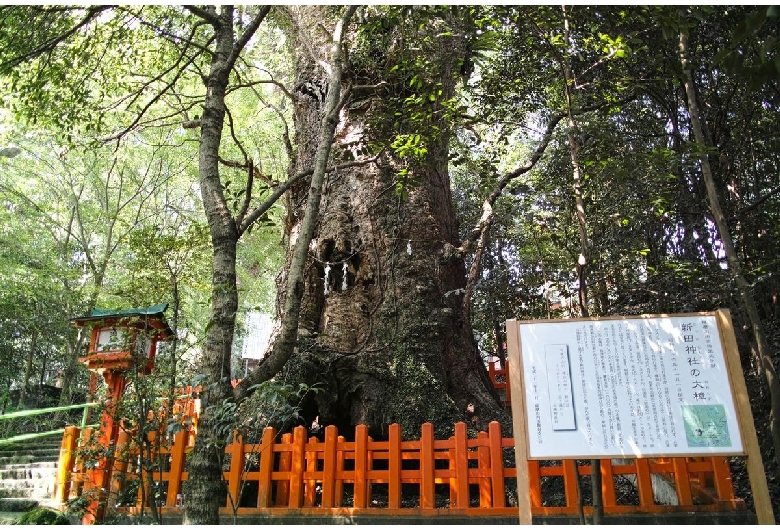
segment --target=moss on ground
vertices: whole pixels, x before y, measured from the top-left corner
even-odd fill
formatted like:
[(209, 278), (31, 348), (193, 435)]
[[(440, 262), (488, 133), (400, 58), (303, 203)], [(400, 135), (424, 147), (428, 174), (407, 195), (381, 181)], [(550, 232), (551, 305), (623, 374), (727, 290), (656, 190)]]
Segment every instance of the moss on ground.
[(28, 512), (27, 512), (20, 518), (16, 524), (21, 525), (68, 525), (70, 523), (67, 517), (61, 513), (44, 507), (38, 507)]

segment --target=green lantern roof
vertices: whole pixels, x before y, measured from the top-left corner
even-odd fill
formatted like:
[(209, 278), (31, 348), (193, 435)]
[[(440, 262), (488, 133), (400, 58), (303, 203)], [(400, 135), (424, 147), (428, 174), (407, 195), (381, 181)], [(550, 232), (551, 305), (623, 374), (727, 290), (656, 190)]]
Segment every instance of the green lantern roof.
[(162, 316), (168, 305), (167, 303), (163, 303), (144, 308), (135, 308), (123, 310), (97, 309), (92, 309), (90, 317), (80, 317), (80, 319), (95, 319), (115, 317), (126, 316)]
[(82, 325), (88, 322), (117, 318), (147, 317), (151, 317), (159, 321), (166, 336), (173, 334), (164, 319), (164, 312), (168, 306), (167, 302), (143, 308), (135, 308), (119, 310), (109, 309), (93, 309), (89, 316), (78, 317), (71, 320), (77, 326)]

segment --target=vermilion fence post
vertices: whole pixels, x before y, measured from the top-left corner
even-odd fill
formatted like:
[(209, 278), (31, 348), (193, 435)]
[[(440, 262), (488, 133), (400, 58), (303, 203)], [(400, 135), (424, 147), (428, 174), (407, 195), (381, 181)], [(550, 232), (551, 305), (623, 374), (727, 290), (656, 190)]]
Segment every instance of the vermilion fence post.
[(490, 462), (492, 495), (492, 506), (501, 508), (505, 507), (505, 487), (502, 442), (503, 442), (500, 423), (493, 421), (488, 425), (488, 431), (490, 442)]
[(345, 450), (343, 449), (345, 442), (345, 438), (339, 435), (337, 443), (337, 455), (335, 475), (335, 494), (334, 503), (337, 508), (343, 505), (343, 479), (345, 455)]
[(421, 492), (420, 505), (421, 508), (435, 508), (435, 476), (434, 453), (434, 448), (433, 425), (427, 422), (422, 425), (422, 434), (420, 442), (420, 463), (421, 477), (420, 494)]
[(637, 482), (637, 487), (640, 499), (640, 506), (652, 506), (655, 504), (653, 495), (651, 478), (649, 468), (649, 461), (645, 458), (637, 458), (635, 462)]
[(288, 506), (292, 508), (298, 508), (302, 507), (303, 489), (302, 477), (303, 479), (304, 454), (306, 429), (302, 426), (299, 426), (294, 429), (293, 434), (292, 461), (290, 476), (290, 497)]
[(577, 478), (578, 474), (575, 468), (577, 464), (575, 460), (567, 459), (562, 462), (566, 503), (567, 508), (577, 508), (579, 501), (577, 491)]
[(243, 441), (243, 437), (236, 431), (233, 436), (233, 443), (226, 448), (230, 456), (230, 467), (228, 473), (228, 487), (229, 501), (234, 507), (238, 507), (240, 500), (239, 496), (241, 483), (245, 461), (245, 454)]
[[(279, 463), (279, 471), (282, 478), (277, 482), (276, 499), (275, 506), (288, 506), (289, 501), (290, 483), (290, 473), (292, 462), (292, 449), (280, 448)], [(292, 433), (284, 433), (281, 438), (283, 447), (290, 447), (292, 440)]]
[(528, 462), (528, 472), (531, 506), (535, 508), (539, 508), (543, 506), (542, 501), (540, 468), (539, 461), (533, 460)]
[(183, 429), (176, 432), (174, 439), (174, 443), (170, 453), (171, 461), (169, 475), (169, 480), (167, 498), (167, 506), (175, 506), (178, 504), (178, 496), (182, 494), (182, 474), (184, 467), (185, 454), (187, 439), (187, 431)]
[(600, 459), (600, 465), (602, 477), (602, 498), (604, 511), (605, 510), (610, 507), (615, 507), (617, 504), (617, 500), (615, 491), (614, 472), (611, 459)]
[(462, 422), (458, 422), (455, 426), (455, 448), (455, 461), (456, 491), (455, 506), (459, 508), (468, 508), (470, 504), (469, 493), (468, 460), (468, 440), (466, 424)]
[(367, 460), (366, 475), (366, 506), (369, 506), (373, 493), (373, 481), (371, 477), (374, 467), (374, 450), (375, 452), (374, 439), (368, 435), (367, 442), (367, 455), (366, 462)]
[(388, 447), (388, 466), (389, 470), (388, 487), (388, 508), (401, 508), (401, 466), (402, 459), (401, 442), (401, 429), (399, 424), (395, 423), (389, 426)]
[(367, 455), (368, 431), (366, 425), (358, 425), (355, 430), (354, 487), (354, 499), (353, 506), (356, 508), (363, 508), (367, 507)]
[(323, 456), (322, 504), (323, 508), (331, 508), (335, 506), (335, 496), (337, 453), (338, 433), (336, 426), (330, 425), (325, 428), (325, 444)]
[(114, 453), (111, 476), (111, 480), (107, 502), (107, 509), (112, 510), (116, 505), (117, 497), (123, 486), (124, 477), (128, 467), (129, 449), (129, 442), (130, 436), (126, 430), (120, 430), (117, 436), (116, 446)]
[(713, 475), (714, 485), (718, 496), (718, 500), (725, 501), (730, 501), (734, 499), (734, 494), (732, 481), (728, 462), (726, 457), (712, 457)]
[(675, 475), (674, 479), (679, 504), (684, 505), (692, 505), (693, 503), (689, 478), (686, 458), (682, 457), (672, 459), (673, 466)]
[(477, 468), (480, 477), (477, 482), (479, 487), (479, 502), (480, 508), (487, 508), (491, 507), (491, 478), (490, 441), (489, 434), (481, 430), (477, 436), (478, 443), (476, 451), (477, 455)]
[(304, 506), (309, 507), (313, 507), (316, 499), (316, 489), (317, 481), (314, 477), (317, 471), (318, 455), (318, 451), (311, 449), (320, 441), (315, 437), (310, 437), (308, 441), (307, 450), (305, 453), (306, 460), (305, 465), (306, 474), (308, 478), (305, 480), (304, 501)]
[[(89, 475), (85, 472), (84, 457), (81, 455), (77, 455), (76, 457), (75, 470), (79, 479), (71, 481), (71, 493), (77, 496), (82, 496), (85, 487), (90, 488)], [(79, 439), (79, 447), (85, 447), (89, 445), (94, 428), (88, 427), (83, 430)], [(88, 479), (85, 481), (85, 476)]]
[(456, 468), (455, 437), (453, 436), (448, 439), (449, 446), (447, 453), (448, 458), (449, 482), (449, 494), (450, 502), (453, 507), (457, 507), (457, 472)]
[(77, 448), (79, 433), (79, 428), (75, 426), (67, 426), (64, 432), (59, 455), (57, 471), (57, 481), (55, 487), (53, 498), (60, 504), (65, 504), (69, 498), (71, 486), (71, 474), (73, 467), (75, 452)]
[(274, 428), (270, 427), (266, 427), (263, 432), (259, 457), (260, 458), (259, 469), (258, 492), (258, 508), (266, 508), (271, 506), (272, 500), (273, 485), (271, 478), (273, 470), (274, 458), (274, 443), (276, 432)]

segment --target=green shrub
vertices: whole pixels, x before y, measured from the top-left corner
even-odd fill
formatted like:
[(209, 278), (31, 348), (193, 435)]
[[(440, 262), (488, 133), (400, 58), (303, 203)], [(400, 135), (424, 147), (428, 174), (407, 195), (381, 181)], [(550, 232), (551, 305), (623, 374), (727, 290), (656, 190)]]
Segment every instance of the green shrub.
[(16, 524), (23, 525), (65, 525), (70, 524), (68, 518), (61, 513), (54, 510), (41, 507), (37, 507), (23, 515)]

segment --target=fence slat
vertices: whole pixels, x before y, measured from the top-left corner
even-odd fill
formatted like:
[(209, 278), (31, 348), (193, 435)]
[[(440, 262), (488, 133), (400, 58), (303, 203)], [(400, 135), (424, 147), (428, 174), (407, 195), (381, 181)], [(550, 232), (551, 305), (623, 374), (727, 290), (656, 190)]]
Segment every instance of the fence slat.
[(649, 463), (648, 459), (635, 459), (635, 463), (637, 482), (637, 487), (639, 491), (640, 502), (640, 506), (645, 507), (655, 506), (652, 488), (651, 477), (649, 469)]
[(292, 508), (301, 508), (303, 499), (303, 478), (304, 456), (304, 450), (306, 439), (306, 429), (302, 426), (298, 426), (293, 431), (292, 464), (290, 474), (290, 496), (288, 506)]
[(174, 443), (171, 449), (171, 459), (168, 488), (167, 501), (167, 506), (175, 506), (181, 504), (178, 503), (179, 495), (182, 495), (182, 474), (186, 452), (187, 434), (186, 428), (176, 432), (174, 439)]
[[(279, 461), (279, 471), (284, 473), (284, 477), (277, 482), (275, 506), (288, 506), (289, 501), (290, 483), (290, 472), (292, 464), (292, 450), (287, 449), (280, 450)], [(284, 445), (289, 446), (292, 442), (292, 433), (283, 433), (281, 440)]]
[(344, 481), (341, 477), (344, 471), (345, 461), (345, 451), (343, 448), (345, 442), (345, 438), (339, 435), (337, 443), (337, 450), (336, 473), (337, 478), (335, 481), (335, 496), (334, 503), (337, 508), (343, 506), (343, 498), (344, 494), (343, 487)]
[(230, 456), (230, 467), (228, 473), (228, 506), (232, 505), (237, 508), (240, 501), (239, 497), (243, 472), (244, 471), (245, 457), (243, 438), (238, 432), (234, 432), (233, 441), (226, 449)]
[(605, 510), (609, 507), (614, 507), (617, 505), (617, 501), (615, 489), (614, 470), (611, 459), (600, 459), (600, 467), (602, 478), (602, 505)]
[(714, 484), (719, 500), (730, 500), (734, 499), (734, 491), (728, 461), (726, 457), (712, 457), (713, 475)]
[(335, 507), (335, 489), (336, 459), (338, 436), (338, 431), (336, 426), (330, 425), (325, 428), (325, 445), (323, 457), (322, 503), (323, 508), (331, 508)]
[(111, 483), (109, 489), (109, 493), (107, 501), (107, 506), (112, 508), (116, 505), (117, 497), (123, 486), (124, 477), (128, 467), (129, 447), (130, 436), (127, 431), (121, 430), (118, 434), (113, 459), (111, 477)]
[(530, 496), (531, 504), (532, 508), (540, 508), (544, 505), (542, 504), (541, 483), (541, 477), (539, 461), (533, 460), (528, 462), (528, 472)]
[(367, 455), (368, 433), (367, 425), (358, 425), (355, 430), (355, 446), (354, 469), (354, 492), (353, 507), (358, 508), (364, 508), (368, 506), (367, 469)]
[(425, 422), (422, 426), (422, 434), (420, 442), (420, 466), (421, 474), (420, 497), (420, 508), (435, 508), (435, 475), (433, 425)]
[(71, 487), (71, 473), (74, 463), (74, 456), (78, 444), (79, 428), (75, 426), (70, 426), (65, 428), (61, 445), (57, 470), (57, 479), (53, 498), (61, 504), (65, 504), (69, 498)]
[(469, 493), (468, 460), (468, 442), (466, 424), (462, 422), (458, 422), (455, 426), (455, 460), (456, 482), (456, 496), (454, 504), (459, 508), (468, 508), (470, 504)]
[(492, 506), (501, 508), (505, 507), (505, 488), (503, 459), (501, 426), (498, 422), (494, 421), (488, 425), (488, 431), (490, 442), (490, 462), (492, 495)]
[(258, 488), (258, 500), (257, 504), (258, 508), (266, 508), (271, 506), (272, 502), (272, 498), (273, 486), (271, 478), (274, 461), (274, 443), (276, 431), (273, 427), (266, 427), (263, 431), (260, 453)]
[(487, 508), (492, 506), (491, 470), (490, 457), (490, 441), (488, 433), (481, 431), (477, 435), (477, 439), (479, 444), (476, 450), (477, 458), (477, 468), (481, 476), (477, 481), (479, 494), (479, 504), (480, 508)]
[(401, 429), (399, 424), (395, 423), (389, 426), (389, 434), (388, 438), (389, 446), (388, 450), (389, 454), (388, 463), (389, 472), (388, 495), (388, 507), (392, 509), (396, 509), (401, 507), (401, 463), (402, 459), (401, 452)]
[[(305, 480), (304, 499), (304, 507), (312, 507), (315, 505), (317, 480), (315, 478), (309, 478)], [(305, 451), (306, 469), (307, 475), (311, 477), (317, 472), (318, 452), (313, 450)], [(309, 444), (312, 446), (319, 441), (316, 437), (309, 437)]]
[(684, 505), (689, 505), (693, 504), (686, 458), (673, 458), (672, 461), (674, 469), (676, 490), (679, 504)]

